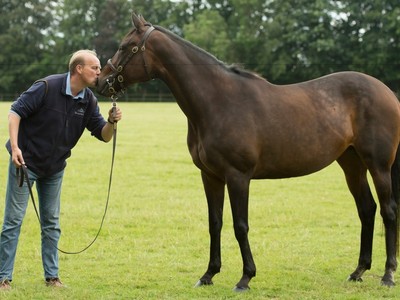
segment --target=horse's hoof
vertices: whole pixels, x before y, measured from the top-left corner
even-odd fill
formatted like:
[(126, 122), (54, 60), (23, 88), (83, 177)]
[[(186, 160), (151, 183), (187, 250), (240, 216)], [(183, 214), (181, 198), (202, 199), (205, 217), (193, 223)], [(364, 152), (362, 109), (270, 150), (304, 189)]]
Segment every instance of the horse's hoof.
[(389, 287), (394, 287), (396, 285), (394, 281), (390, 280), (383, 280), (382, 278), (381, 282), (381, 286), (385, 286), (391, 288)]
[(250, 290), (250, 287), (246, 286), (248, 287), (241, 287), (235, 286), (233, 290), (235, 292), (241, 293), (246, 292)]
[(349, 276), (347, 280), (347, 281), (352, 282), (363, 282), (363, 279), (360, 277), (355, 277)]
[(195, 285), (194, 287), (198, 288), (196, 287), (206, 286), (213, 285), (213, 282), (211, 281), (206, 282), (201, 280), (199, 280)]
[(392, 271), (386, 271), (384, 275), (381, 280), (381, 284), (382, 286), (393, 287), (395, 286), (394, 276), (394, 272)]

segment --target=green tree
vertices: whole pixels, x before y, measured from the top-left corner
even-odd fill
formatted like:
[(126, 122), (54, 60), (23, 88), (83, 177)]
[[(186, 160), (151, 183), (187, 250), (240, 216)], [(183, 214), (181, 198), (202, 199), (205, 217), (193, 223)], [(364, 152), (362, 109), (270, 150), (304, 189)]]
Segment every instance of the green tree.
[[(33, 81), (47, 74), (65, 72), (69, 56), (78, 49), (87, 48), (96, 50), (103, 65), (115, 53), (122, 38), (131, 28), (131, 11), (142, 14), (148, 22), (165, 27), (209, 52), (228, 64), (239, 64), (262, 75), (277, 84), (303, 81), (340, 70), (357, 70), (377, 77), (398, 91), (400, 87), (399, 57), (400, 47), (400, 30), (399, 24), (400, 7), (397, 0), (365, 0), (361, 3), (349, 0), (205, 0), (179, 1), (153, 0), (62, 0), (58, 1), (32, 0), (22, 3), (16, 0), (1, 0), (0, 35), (0, 98), (4, 99), (4, 94), (18, 94), (28, 87)], [(146, 84), (138, 85), (128, 90), (140, 94), (151, 92), (168, 93), (168, 89), (157, 80)]]
[(335, 29), (333, 19), (336, 14), (334, 5), (328, 1), (322, 0), (311, 1), (305, 0), (283, 0), (279, 1), (273, 1), (269, 6), (265, 24), (266, 32), (263, 47), (262, 45), (263, 53), (259, 58), (268, 69), (265, 76), (280, 83), (291, 83), (306, 80), (333, 72), (341, 68), (341, 63), (335, 49)]
[(263, 50), (263, 45), (265, 38), (265, 31), (266, 11), (270, 2), (271, 1), (247, 0), (230, 0), (221, 7), (217, 1), (213, 1), (215, 8), (219, 10), (221, 15), (225, 16), (228, 27), (228, 34), (231, 41), (230, 50), (230, 63), (239, 64), (246, 68), (257, 72), (261, 74), (265, 73), (263, 63), (259, 57)]
[(342, 17), (340, 27), (340, 35), (342, 38), (342, 42), (341, 46), (346, 49), (349, 63), (348, 68), (367, 73), (378, 78), (388, 84), (393, 89), (400, 90), (400, 72), (398, 71), (400, 67), (400, 29), (399, 22), (400, 8), (398, 0), (370, 0), (357, 3), (349, 0), (341, 1), (341, 13)]
[(126, 1), (116, 0), (106, 0), (102, 5), (98, 7), (98, 13), (95, 19), (96, 31), (95, 35), (93, 37), (93, 46), (97, 52), (102, 65), (106, 64), (107, 59), (111, 58), (118, 48), (119, 43), (123, 36), (130, 30), (132, 25), (129, 21), (130, 3)]
[(52, 57), (58, 61), (59, 69), (60, 71), (65, 72), (69, 56), (74, 52), (80, 49), (91, 49), (95, 50), (93, 41), (98, 32), (98, 18), (100, 9), (104, 4), (104, 0), (88, 0), (84, 1), (78, 0), (63, 0), (65, 1), (60, 1), (55, 12), (58, 17), (59, 21), (57, 29), (52, 32), (52, 38), (55, 43)]
[(44, 75), (41, 64), (41, 60), (46, 52), (51, 51), (51, 45), (47, 44), (45, 37), (54, 20), (52, 13), (53, 3), (48, 3), (42, 0), (34, 0), (23, 3), (17, 0), (1, 0), (0, 13), (1, 11), (0, 26), (0, 43), (1, 47), (0, 58), (0, 97), (14, 97), (20, 93), (39, 77)]
[(226, 60), (230, 49), (230, 42), (227, 35), (227, 25), (224, 20), (217, 11), (209, 10), (205, 10), (196, 14), (196, 18), (191, 23), (184, 25), (183, 30), (185, 38), (207, 51), (211, 53), (221, 60)]

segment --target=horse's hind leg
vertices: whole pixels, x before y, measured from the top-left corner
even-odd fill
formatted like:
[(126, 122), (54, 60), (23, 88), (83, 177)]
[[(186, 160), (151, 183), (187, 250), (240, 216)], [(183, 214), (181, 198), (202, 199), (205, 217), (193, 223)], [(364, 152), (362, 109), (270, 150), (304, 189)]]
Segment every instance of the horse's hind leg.
[(223, 213), (224, 195), (225, 183), (215, 178), (208, 175), (202, 171), (202, 179), (208, 205), (209, 232), (210, 236), (210, 256), (207, 270), (197, 283), (196, 287), (204, 285), (213, 285), (212, 279), (214, 275), (220, 272), (221, 264), (221, 231), (223, 223)]
[(382, 171), (373, 169), (370, 170), (376, 189), (380, 204), (380, 211), (385, 228), (385, 232), (386, 252), (387, 258), (385, 266), (385, 273), (381, 280), (381, 284), (387, 286), (395, 286), (394, 277), (394, 273), (397, 267), (396, 253), (397, 251), (397, 205), (392, 195), (391, 182), (391, 174), (390, 170)]
[(367, 180), (367, 170), (366, 168), (353, 148), (349, 148), (337, 161), (342, 168), (345, 174), (348, 187), (354, 198), (361, 223), (361, 232), (360, 251), (358, 265), (354, 272), (348, 278), (349, 281), (362, 281), (362, 276), (365, 271), (371, 269), (374, 224), (377, 205), (374, 200)]

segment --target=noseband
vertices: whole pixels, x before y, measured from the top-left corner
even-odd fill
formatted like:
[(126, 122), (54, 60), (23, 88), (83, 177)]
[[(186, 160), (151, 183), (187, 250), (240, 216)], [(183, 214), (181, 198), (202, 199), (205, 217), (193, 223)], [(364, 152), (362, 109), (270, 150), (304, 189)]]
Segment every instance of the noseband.
[[(112, 72), (106, 80), (108, 86), (107, 86), (112, 99), (116, 97), (119, 92), (120, 92), (123, 93), (125, 89), (123, 82), (124, 82), (124, 78), (121, 72), (122, 72), (124, 68), (134, 55), (140, 50), (143, 54), (144, 66), (147, 74), (150, 79), (152, 78), (149, 72), (144, 53), (146, 49), (145, 44), (148, 38), (155, 28), (150, 24), (144, 24), (149, 27), (143, 36), (139, 44), (133, 47), (131, 51), (127, 57), (121, 61), (118, 67), (114, 66), (111, 60), (112, 59), (108, 59), (107, 64), (111, 69), (113, 73)], [(118, 93), (114, 87), (114, 85), (116, 78), (121, 88)]]

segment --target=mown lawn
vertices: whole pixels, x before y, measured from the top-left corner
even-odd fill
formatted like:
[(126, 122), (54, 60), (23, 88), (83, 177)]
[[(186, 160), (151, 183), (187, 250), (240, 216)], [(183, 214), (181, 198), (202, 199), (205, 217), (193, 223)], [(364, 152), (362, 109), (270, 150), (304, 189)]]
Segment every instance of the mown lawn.
[[(222, 270), (214, 279), (214, 286), (198, 288), (193, 287), (207, 267), (209, 250), (207, 207), (198, 170), (192, 163), (186, 145), (186, 118), (175, 103), (120, 103), (125, 118), (118, 125), (118, 142), (111, 198), (103, 230), (97, 242), (87, 251), (79, 255), (60, 255), (60, 276), (68, 288), (55, 290), (44, 287), (40, 254), (39, 226), (31, 203), (23, 225), (17, 256), (12, 292), (0, 293), (0, 299), (338, 299), (394, 299), (400, 296), (399, 287), (390, 289), (379, 286), (385, 263), (385, 252), (381, 218), (377, 216), (372, 270), (366, 273), (362, 283), (350, 283), (345, 280), (357, 265), (360, 227), (355, 205), (346, 187), (342, 172), (336, 163), (318, 173), (301, 178), (252, 182), (250, 200), (250, 239), (258, 275), (250, 282), (251, 290), (243, 294), (235, 294), (232, 289), (241, 276), (242, 264), (239, 249), (233, 233), (229, 202), (225, 202), (224, 228), (222, 234)], [(62, 237), (59, 247), (69, 251), (79, 250), (92, 240), (97, 231), (105, 207), (112, 144), (99, 143), (86, 132), (68, 161), (62, 195)], [(4, 147), (0, 154), (0, 223), (3, 215), (8, 155)], [(1, 103), (0, 137), (3, 145), (7, 138), (7, 113), (11, 103)], [(106, 112), (110, 103), (101, 103), (102, 111)]]

